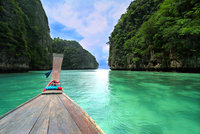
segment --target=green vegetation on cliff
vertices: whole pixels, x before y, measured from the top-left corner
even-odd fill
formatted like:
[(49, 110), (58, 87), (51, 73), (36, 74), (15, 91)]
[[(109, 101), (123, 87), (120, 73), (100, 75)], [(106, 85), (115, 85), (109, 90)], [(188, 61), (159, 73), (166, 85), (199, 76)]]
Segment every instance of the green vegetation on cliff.
[(0, 48), (1, 46), (0, 53), (0, 65), (1, 69), (5, 69), (5, 71), (8, 67), (9, 69), (13, 69), (12, 64), (15, 68), (21, 65), (23, 69), (28, 69), (29, 67), (29, 63), (28, 65), (30, 55), (28, 51), (29, 51), (27, 40), (27, 36), (26, 38), (27, 33), (26, 24), (28, 20), (27, 16), (26, 16), (18, 5), (14, 0), (8, 0), (10, 1), (4, 0), (0, 0), (0, 13), (1, 17), (0, 22)]
[(54, 40), (52, 42), (52, 49), (54, 53), (63, 53), (64, 55), (63, 63), (62, 68), (63, 69), (94, 69), (98, 68), (98, 64), (94, 56), (87, 51), (88, 50), (83, 49), (81, 45), (77, 42), (75, 41), (71, 41), (63, 40), (58, 38), (54, 38)]
[(0, 0), (0, 13), (1, 17), (0, 22), (0, 48), (1, 46), (0, 55), (1, 53), (0, 62), (0, 70), (5, 71), (21, 70), (36, 69), (48, 69), (51, 62), (49, 59), (50, 54), (48, 50), (50, 49), (50, 41), (51, 39), (49, 34), (49, 30), (48, 23), (45, 13), (41, 4), (40, 0)]
[(135, 0), (129, 6), (126, 13), (121, 16), (121, 18), (116, 26), (109, 39), (110, 48), (109, 63), (111, 69), (122, 69), (145, 70), (178, 70), (183, 71), (192, 69), (197, 71), (200, 67), (200, 44), (199, 46), (200, 38), (200, 2), (195, 0)]
[(27, 34), (28, 38), (28, 45), (30, 49), (30, 57), (31, 55), (30, 61), (30, 65), (31, 69), (48, 69), (51, 65), (51, 48), (50, 41), (51, 41), (49, 25), (48, 24), (48, 20), (45, 12), (43, 8), (40, 0), (16, 0), (16, 1), (19, 5), (28, 18)]

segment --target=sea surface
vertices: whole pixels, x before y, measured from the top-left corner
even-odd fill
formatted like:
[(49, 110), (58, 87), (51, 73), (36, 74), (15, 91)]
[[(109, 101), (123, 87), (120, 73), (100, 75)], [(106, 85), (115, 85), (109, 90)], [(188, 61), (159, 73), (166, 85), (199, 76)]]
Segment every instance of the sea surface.
[[(115, 71), (105, 70), (81, 70), (77, 71), (73, 70), (65, 71), (61, 71), (61, 84), (64, 89), (64, 92), (69, 96), (87, 112), (107, 134), (200, 134), (200, 74), (176, 73), (154, 72)], [(19, 105), (42, 92), (43, 88), (47, 85), (51, 78), (45, 78), (44, 73), (47, 71), (31, 71), (33, 72), (23, 73), (0, 74), (0, 116)]]

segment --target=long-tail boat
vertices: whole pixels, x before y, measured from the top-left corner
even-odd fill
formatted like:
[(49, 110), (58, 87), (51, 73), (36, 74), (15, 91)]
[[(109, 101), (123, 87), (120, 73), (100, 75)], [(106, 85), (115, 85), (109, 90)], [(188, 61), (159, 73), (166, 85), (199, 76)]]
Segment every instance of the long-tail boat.
[[(59, 84), (60, 80), (60, 75), (63, 56), (62, 54), (53, 54), (53, 68), (51, 80), (47, 86), (42, 92), (42, 93), (13, 109), (7, 113), (0, 117), (0, 134), (104, 134), (103, 130), (98, 126), (86, 112), (71, 99), (64, 93), (62, 88)], [(52, 86), (51, 88), (48, 86)]]

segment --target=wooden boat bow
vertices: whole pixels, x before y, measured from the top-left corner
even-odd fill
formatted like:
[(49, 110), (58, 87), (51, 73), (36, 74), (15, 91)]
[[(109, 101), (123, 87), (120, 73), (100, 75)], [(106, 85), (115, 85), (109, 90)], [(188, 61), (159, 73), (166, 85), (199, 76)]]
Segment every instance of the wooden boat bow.
[[(0, 117), (0, 134), (104, 134), (103, 130), (95, 123), (89, 115), (68, 96), (60, 90), (48, 90), (43, 92), (39, 95), (33, 98), (21, 105), (12, 110)], [(53, 71), (51, 80), (60, 81), (60, 74), (63, 56), (59, 54), (54, 54), (53, 63)]]

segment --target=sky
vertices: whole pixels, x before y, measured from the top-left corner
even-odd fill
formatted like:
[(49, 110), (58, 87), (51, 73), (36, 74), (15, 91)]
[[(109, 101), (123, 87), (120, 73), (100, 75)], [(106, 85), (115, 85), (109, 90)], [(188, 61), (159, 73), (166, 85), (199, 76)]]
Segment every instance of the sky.
[(109, 45), (106, 44), (109, 40), (110, 35), (121, 16), (125, 12), (132, 0), (41, 0), (43, 6), (48, 18), (50, 29), (50, 33), (52, 38), (59, 37), (66, 40), (75, 40), (79, 42), (82, 46), (85, 49), (95, 56), (99, 64), (99, 68), (108, 68)]

